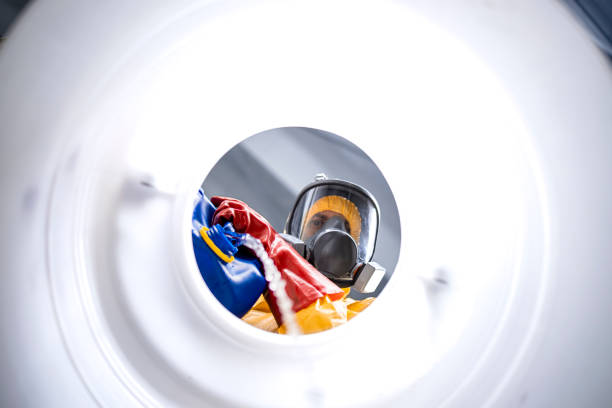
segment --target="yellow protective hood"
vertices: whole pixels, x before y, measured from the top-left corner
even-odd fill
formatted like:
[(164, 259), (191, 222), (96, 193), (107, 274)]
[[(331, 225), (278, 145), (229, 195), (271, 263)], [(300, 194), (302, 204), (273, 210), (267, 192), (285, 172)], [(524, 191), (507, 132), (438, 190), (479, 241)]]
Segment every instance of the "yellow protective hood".
[(357, 207), (353, 202), (343, 197), (336, 195), (329, 195), (319, 199), (311, 206), (306, 215), (304, 225), (308, 223), (312, 217), (318, 213), (329, 210), (342, 215), (348, 221), (350, 228), (350, 234), (357, 244), (359, 240), (361, 232), (361, 225), (362, 221), (361, 216)]

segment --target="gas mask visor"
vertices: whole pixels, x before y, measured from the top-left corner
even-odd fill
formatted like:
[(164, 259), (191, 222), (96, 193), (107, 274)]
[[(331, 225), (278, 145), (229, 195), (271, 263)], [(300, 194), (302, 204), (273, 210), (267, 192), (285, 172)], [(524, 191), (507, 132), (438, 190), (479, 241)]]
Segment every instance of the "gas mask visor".
[(379, 207), (374, 197), (365, 188), (346, 181), (322, 179), (306, 186), (299, 194), (285, 226), (285, 236), (302, 255), (321, 272), (331, 280), (342, 287), (352, 286), (365, 293), (374, 291), (384, 274), (384, 268), (371, 261), (374, 253), (379, 222)]

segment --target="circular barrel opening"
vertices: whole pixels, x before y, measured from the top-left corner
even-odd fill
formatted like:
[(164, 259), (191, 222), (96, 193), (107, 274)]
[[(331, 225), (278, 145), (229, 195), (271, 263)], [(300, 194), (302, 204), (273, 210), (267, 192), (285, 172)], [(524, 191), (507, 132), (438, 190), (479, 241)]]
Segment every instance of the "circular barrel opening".
[(365, 310), (384, 289), (397, 264), (400, 248), (400, 226), (398, 209), (392, 192), (381, 171), (365, 152), (345, 138), (326, 131), (301, 127), (288, 127), (268, 130), (249, 137), (233, 147), (220, 158), (203, 181), (197, 197), (192, 220), (192, 237), (196, 259), (202, 278), (215, 297), (232, 313), (247, 323), (266, 331), (285, 334), (306, 334), (319, 332), (344, 324)]

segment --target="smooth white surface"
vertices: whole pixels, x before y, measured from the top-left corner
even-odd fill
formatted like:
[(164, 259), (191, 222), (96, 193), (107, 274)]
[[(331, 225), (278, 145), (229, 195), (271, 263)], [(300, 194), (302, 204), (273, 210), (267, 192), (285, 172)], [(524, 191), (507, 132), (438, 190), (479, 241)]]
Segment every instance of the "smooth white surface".
[[(2, 343), (2, 405), (196, 406), (379, 406), (382, 402), (399, 406), (609, 406), (612, 355), (606, 342), (610, 334), (611, 240), (611, 172), (612, 84), (608, 65), (558, 5), (523, 2), (311, 2), (295, 4), (284, 2), (147, 2), (90, 4), (46, 3), (33, 6), (0, 53), (0, 120), (2, 124), (3, 228)], [(309, 126), (337, 133), (356, 143), (378, 164), (395, 194), (402, 222), (402, 250), (397, 271), (376, 303), (349, 325), (321, 334), (292, 339), (258, 331), (237, 320), (218, 304), (200, 279), (190, 248), (189, 224), (192, 195), (208, 170), (227, 149), (251, 134), (279, 126)], [(437, 288), (421, 283), (442, 268), (448, 276), (448, 288)], [(345, 367), (346, 355), (360, 356), (363, 367)], [(443, 26), (444, 32), (414, 10)]]

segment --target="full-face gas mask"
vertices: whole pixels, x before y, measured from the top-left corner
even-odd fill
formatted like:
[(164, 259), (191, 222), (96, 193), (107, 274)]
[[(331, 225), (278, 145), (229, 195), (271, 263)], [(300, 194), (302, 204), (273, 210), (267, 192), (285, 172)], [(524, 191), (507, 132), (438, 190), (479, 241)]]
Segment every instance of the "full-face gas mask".
[(300, 192), (286, 223), (283, 236), (299, 253), (328, 278), (341, 287), (351, 287), (363, 293), (375, 292), (384, 275), (385, 269), (371, 260), (374, 253), (379, 221), (379, 207), (374, 197), (364, 187), (342, 180), (328, 179), (323, 175), (318, 175), (315, 182), (308, 185)]

